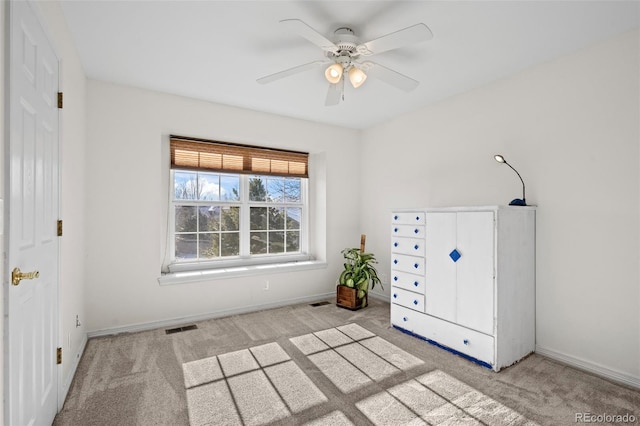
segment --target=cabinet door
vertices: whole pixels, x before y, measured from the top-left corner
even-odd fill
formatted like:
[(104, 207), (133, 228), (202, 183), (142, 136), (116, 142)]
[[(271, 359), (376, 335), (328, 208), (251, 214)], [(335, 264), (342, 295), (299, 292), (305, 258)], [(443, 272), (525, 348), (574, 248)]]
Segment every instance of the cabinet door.
[(456, 318), (456, 265), (448, 255), (456, 246), (456, 212), (428, 212), (426, 217), (425, 264), (425, 313), (450, 321), (455, 322)]
[(456, 323), (489, 334), (493, 334), (494, 322), (494, 212), (457, 212), (457, 249), (461, 257), (456, 261), (457, 271), (457, 278)]

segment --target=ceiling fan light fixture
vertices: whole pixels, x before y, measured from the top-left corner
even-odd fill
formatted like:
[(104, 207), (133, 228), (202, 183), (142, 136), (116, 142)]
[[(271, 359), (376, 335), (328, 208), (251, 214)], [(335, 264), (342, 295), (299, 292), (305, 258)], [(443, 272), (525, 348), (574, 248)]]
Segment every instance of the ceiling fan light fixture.
[(348, 71), (349, 79), (353, 87), (356, 88), (360, 87), (365, 81), (367, 79), (367, 75), (360, 69), (355, 67), (356, 66), (352, 66)]
[(325, 70), (325, 76), (328, 81), (333, 84), (335, 84), (339, 82), (341, 78), (343, 73), (343, 69), (342, 65), (338, 63), (335, 63), (331, 65)]

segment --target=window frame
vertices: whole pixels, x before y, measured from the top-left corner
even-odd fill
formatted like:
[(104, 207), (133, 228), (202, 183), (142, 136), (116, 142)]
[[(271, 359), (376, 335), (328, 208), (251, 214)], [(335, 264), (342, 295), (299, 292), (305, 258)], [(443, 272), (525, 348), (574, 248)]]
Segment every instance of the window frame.
[[(175, 200), (175, 172), (199, 172), (193, 169), (176, 167), (169, 170), (170, 174), (169, 184), (168, 239), (169, 260), (168, 267), (169, 273), (205, 270), (210, 270), (234, 267), (246, 267), (258, 265), (267, 265), (306, 261), (312, 260), (309, 250), (310, 243), (309, 238), (310, 225), (309, 220), (310, 203), (309, 190), (309, 178), (294, 176), (280, 176), (284, 178), (291, 178), (300, 179), (300, 203), (274, 203), (249, 200), (249, 180), (255, 176), (262, 176), (268, 178), (272, 178), (277, 176), (270, 175), (222, 172), (213, 172), (220, 175), (238, 176), (240, 180), (240, 201), (179, 200)], [(177, 260), (175, 256), (175, 239), (176, 234), (175, 225), (176, 205), (191, 205), (200, 206), (223, 205), (240, 207), (240, 243), (239, 248), (240, 254), (236, 256), (221, 257), (213, 259), (189, 260)], [(301, 207), (300, 242), (300, 251), (295, 253), (282, 253), (250, 254), (250, 206), (269, 207)], [(207, 170), (201, 170), (202, 173), (213, 173)]]

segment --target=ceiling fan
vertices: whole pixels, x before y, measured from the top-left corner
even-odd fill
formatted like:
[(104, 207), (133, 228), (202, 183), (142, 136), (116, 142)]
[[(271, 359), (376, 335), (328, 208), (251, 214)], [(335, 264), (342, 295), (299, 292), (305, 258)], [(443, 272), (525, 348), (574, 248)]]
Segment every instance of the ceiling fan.
[(331, 41), (323, 35), (299, 19), (287, 19), (279, 22), (293, 32), (305, 38), (322, 49), (327, 59), (315, 61), (291, 68), (257, 79), (257, 83), (266, 84), (311, 69), (325, 67), (325, 76), (329, 83), (325, 104), (329, 106), (336, 105), (344, 98), (344, 82), (347, 77), (354, 88), (360, 87), (369, 76), (379, 79), (395, 87), (408, 92), (416, 88), (419, 82), (398, 72), (371, 61), (365, 60), (367, 57), (433, 38), (433, 34), (425, 24), (420, 23), (360, 44), (352, 29), (345, 27), (338, 28), (334, 33), (335, 41)]

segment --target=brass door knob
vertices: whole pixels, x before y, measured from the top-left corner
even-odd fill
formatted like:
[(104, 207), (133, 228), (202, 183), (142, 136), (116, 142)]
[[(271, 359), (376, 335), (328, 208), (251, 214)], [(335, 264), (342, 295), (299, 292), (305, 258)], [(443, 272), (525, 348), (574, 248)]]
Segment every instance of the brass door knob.
[(34, 279), (39, 277), (39, 271), (35, 271), (26, 273), (25, 272), (21, 272), (19, 268), (17, 268), (17, 267), (13, 269), (12, 274), (12, 284), (16, 286), (19, 285), (21, 280), (26, 279)]

